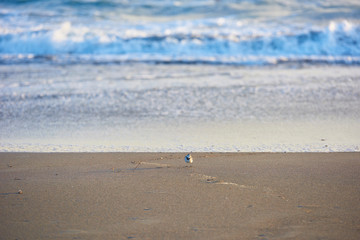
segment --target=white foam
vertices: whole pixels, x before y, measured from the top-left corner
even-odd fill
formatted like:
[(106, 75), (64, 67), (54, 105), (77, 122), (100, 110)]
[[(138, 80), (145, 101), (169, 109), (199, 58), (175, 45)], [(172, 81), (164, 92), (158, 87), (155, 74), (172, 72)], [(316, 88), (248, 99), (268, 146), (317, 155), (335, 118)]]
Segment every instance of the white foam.
[(47, 66), (41, 65), (28, 65), (0, 66), (2, 81), (0, 96), (2, 103), (0, 124), (2, 151), (95, 151), (184, 151), (277, 152), (292, 151), (307, 152), (358, 151), (360, 131), (359, 126), (360, 113), (358, 108), (360, 99), (359, 75), (360, 67), (320, 66), (296, 69), (288, 68), (241, 68), (229, 66), (183, 65), (97, 65)]
[[(91, 63), (101, 60), (107, 62), (115, 62), (120, 60), (126, 62), (136, 61), (155, 62), (207, 62), (212, 63), (249, 65), (276, 64), (280, 62), (305, 62), (309, 61), (335, 63), (356, 64), (360, 62), (360, 49), (357, 43), (360, 37), (359, 24), (354, 21), (339, 20), (330, 22), (324, 26), (271, 25), (263, 23), (255, 25), (250, 24), (238, 26), (239, 20), (226, 17), (219, 18), (182, 20), (158, 23), (149, 22), (143, 26), (131, 24), (90, 25), (68, 21), (55, 24), (42, 23), (26, 28), (6, 24), (0, 30), (0, 60), (11, 63), (15, 61), (22, 62), (30, 61), (25, 57), (30, 54), (34, 56), (54, 56), (47, 60), (55, 59), (65, 64), (79, 59)], [(11, 54), (11, 58), (6, 57)]]

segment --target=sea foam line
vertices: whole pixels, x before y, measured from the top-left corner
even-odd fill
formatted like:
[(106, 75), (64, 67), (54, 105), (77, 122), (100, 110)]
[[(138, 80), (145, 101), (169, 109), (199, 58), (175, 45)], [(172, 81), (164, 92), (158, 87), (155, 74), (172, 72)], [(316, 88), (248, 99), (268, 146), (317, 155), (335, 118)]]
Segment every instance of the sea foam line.
[(237, 146), (226, 146), (228, 145), (220, 146), (187, 146), (181, 145), (177, 146), (159, 147), (154, 146), (150, 147), (144, 146), (130, 146), (100, 145), (92, 145), (56, 144), (51, 144), (13, 143), (0, 143), (0, 152), (186, 152), (190, 151), (197, 152), (360, 152), (359, 145), (343, 145), (337, 144), (324, 146), (323, 144), (279, 144), (267, 145)]

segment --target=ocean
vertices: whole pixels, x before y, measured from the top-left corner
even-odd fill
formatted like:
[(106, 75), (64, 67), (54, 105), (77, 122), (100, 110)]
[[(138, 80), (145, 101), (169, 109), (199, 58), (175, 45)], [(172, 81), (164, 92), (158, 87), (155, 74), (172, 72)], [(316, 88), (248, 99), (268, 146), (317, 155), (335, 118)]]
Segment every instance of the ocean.
[(86, 152), (111, 151), (159, 152), (197, 151), (246, 152), (311, 152), (360, 151), (360, 2), (353, 0), (340, 1), (306, 0), (253, 0), (239, 1), (229, 0), (163, 1), (125, 0), (31, 0), (0, 1), (0, 151), (59, 152), (79, 151)]

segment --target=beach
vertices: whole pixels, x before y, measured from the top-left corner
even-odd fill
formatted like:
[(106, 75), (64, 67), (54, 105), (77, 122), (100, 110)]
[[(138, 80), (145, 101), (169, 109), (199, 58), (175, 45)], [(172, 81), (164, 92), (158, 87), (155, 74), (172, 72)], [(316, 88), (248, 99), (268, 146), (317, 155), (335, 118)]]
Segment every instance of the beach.
[(192, 153), (194, 164), (185, 164), (184, 157), (187, 153), (177, 153), (0, 153), (0, 225), (1, 239), (360, 239), (360, 192), (359, 188), (360, 176), (360, 153)]
[[(53, 1), (0, 1), (0, 239), (252, 239), (259, 240), (282, 239), (360, 239), (360, 16), (360, 2), (351, 0), (335, 1), (311, 1), (289, 0), (265, 1), (203, 0), (191, 1), (99, 0)], [(194, 164), (186, 164), (183, 157), (192, 152)]]

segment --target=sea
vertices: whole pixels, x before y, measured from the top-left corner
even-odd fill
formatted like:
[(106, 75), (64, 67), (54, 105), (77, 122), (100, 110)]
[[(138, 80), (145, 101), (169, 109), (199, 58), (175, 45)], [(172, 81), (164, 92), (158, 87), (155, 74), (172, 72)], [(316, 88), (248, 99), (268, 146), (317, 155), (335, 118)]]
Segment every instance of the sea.
[(360, 0), (177, 0), (0, 0), (0, 152), (360, 152)]

